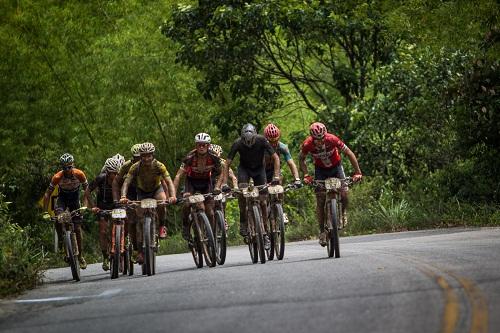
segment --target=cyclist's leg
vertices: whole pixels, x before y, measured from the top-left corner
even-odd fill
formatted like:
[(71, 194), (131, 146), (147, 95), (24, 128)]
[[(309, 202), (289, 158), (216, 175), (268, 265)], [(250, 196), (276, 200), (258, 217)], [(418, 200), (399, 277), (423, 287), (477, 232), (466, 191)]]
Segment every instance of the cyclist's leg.
[[(166, 228), (166, 207), (163, 205), (157, 207), (157, 214), (158, 218), (156, 224), (159, 228), (163, 228), (165, 237), (161, 237), (165, 239), (167, 233)], [(162, 187), (160, 186), (155, 193), (154, 196), (155, 199), (165, 201), (167, 198), (165, 193)], [(160, 235), (164, 233), (160, 229), (156, 229), (160, 231)]]
[[(265, 194), (260, 194), (259, 198), (262, 215), (262, 219), (265, 229), (266, 232), (268, 232), (268, 221), (267, 200), (267, 194), (263, 193)], [(263, 168), (252, 174), (252, 178), (254, 179), (254, 184), (257, 186), (261, 185), (265, 185), (267, 182), (265, 169)], [(271, 176), (271, 180), (272, 182), (272, 178)]]
[(99, 244), (101, 248), (102, 256), (103, 259), (106, 259), (108, 256), (108, 239), (109, 235), (108, 230), (108, 219), (103, 214), (99, 214)]
[[(55, 224), (55, 228), (58, 238), (58, 248), (62, 250), (63, 248), (63, 231), (62, 224), (61, 224), (56, 221)], [(54, 209), (55, 215), (57, 216), (63, 212), (66, 208), (66, 206), (63, 200), (62, 200), (60, 196), (56, 201)]]
[[(347, 217), (348, 197), (348, 192), (349, 188), (347, 186), (343, 187), (342, 187), (340, 192), (342, 208), (342, 225), (343, 227), (348, 224), (347, 223)], [(342, 164), (338, 164), (340, 165), (337, 168), (337, 177), (343, 179), (345, 178), (345, 175), (344, 170)]]
[[(238, 196), (238, 200), (240, 219), (240, 235), (245, 236), (247, 235), (248, 231), (247, 231), (246, 208), (245, 200), (242, 196)], [(238, 173), (237, 177), (238, 181), (238, 187), (242, 188), (248, 186), (249, 181), (250, 177), (246, 169), (239, 166), (238, 169)]]

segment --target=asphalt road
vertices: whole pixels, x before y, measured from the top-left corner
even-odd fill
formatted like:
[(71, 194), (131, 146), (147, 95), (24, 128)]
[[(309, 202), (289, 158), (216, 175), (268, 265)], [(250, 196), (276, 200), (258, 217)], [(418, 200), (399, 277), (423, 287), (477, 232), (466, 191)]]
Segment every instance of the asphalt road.
[(319, 246), (316, 241), (310, 241), (287, 244), (284, 260), (252, 265), (246, 246), (229, 248), (226, 265), (213, 268), (196, 269), (190, 254), (163, 256), (158, 258), (157, 275), (150, 277), (137, 275), (113, 280), (97, 265), (90, 265), (83, 273), (82, 281), (78, 283), (71, 282), (69, 268), (49, 270), (44, 285), (15, 299), (0, 302), (0, 332), (7, 332), (204, 332), (485, 332), (500, 332), (500, 228), (482, 228), (423, 231), (341, 238), (341, 259), (328, 259), (326, 249)]

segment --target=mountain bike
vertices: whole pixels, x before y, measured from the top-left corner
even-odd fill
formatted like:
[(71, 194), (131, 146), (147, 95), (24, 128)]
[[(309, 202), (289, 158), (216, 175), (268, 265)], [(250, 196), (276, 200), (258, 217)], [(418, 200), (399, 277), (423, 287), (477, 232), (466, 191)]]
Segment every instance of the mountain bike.
[(180, 202), (188, 202), (190, 210), (188, 220), (189, 218), (189, 233), (190, 240), (189, 245), (196, 267), (201, 268), (203, 267), (203, 258), (207, 266), (211, 267), (215, 267), (217, 263), (215, 241), (210, 222), (205, 212), (205, 207), (204, 203), (207, 197), (214, 196), (210, 193), (208, 194), (194, 194), (180, 200)]
[(265, 250), (268, 260), (273, 260), (275, 255), (278, 260), (282, 260), (284, 256), (285, 244), (285, 219), (283, 211), (283, 194), (289, 190), (299, 188), (299, 186), (295, 184), (289, 184), (285, 186), (279, 185), (271, 185), (267, 186), (268, 199), (267, 204), (269, 233), (268, 233), (271, 245), (269, 250)]
[(218, 265), (223, 265), (225, 261), (227, 249), (227, 236), (225, 215), (224, 204), (229, 194), (220, 193), (214, 196), (214, 213), (215, 219), (212, 228), (214, 236), (215, 245), (216, 251), (216, 260)]
[(156, 209), (159, 206), (170, 204), (165, 201), (147, 198), (149, 199), (143, 199), (139, 201), (129, 201), (127, 206), (134, 207), (142, 210), (142, 218), (138, 218), (137, 222), (142, 229), (142, 246), (144, 257), (142, 265), (142, 274), (150, 276), (156, 274), (156, 255), (159, 246), (158, 239), (158, 234), (156, 229), (157, 213)]
[(342, 207), (340, 190), (345, 187), (350, 186), (353, 182), (351, 177), (347, 177), (343, 179), (332, 177), (325, 180), (315, 180), (312, 185), (313, 186), (318, 188), (322, 191), (326, 192), (326, 198), (324, 208), (325, 215), (324, 232), (326, 233), (327, 249), (328, 256), (338, 258), (340, 257), (339, 230), (339, 227), (342, 220)]
[(50, 216), (44, 216), (44, 218), (49, 218), (54, 222), (62, 225), (63, 244), (65, 253), (65, 260), (69, 265), (71, 269), (72, 276), (75, 281), (80, 281), (80, 267), (78, 259), (79, 253), (77, 242), (75, 229), (73, 219), (73, 217), (79, 215), (81, 211), (87, 209), (87, 207), (81, 207), (77, 209), (70, 212), (68, 208), (62, 212), (54, 217), (50, 218)]
[(125, 275), (131, 269), (133, 273), (133, 264), (129, 250), (126, 244), (125, 226), (126, 220), (126, 210), (122, 208), (117, 208), (110, 210), (99, 210), (100, 213), (111, 217), (110, 240), (108, 247), (108, 251), (110, 266), (110, 275), (111, 279), (115, 279), (119, 277), (119, 272), (121, 272)]
[(247, 240), (252, 263), (256, 263), (260, 260), (263, 265), (266, 261), (266, 254), (264, 242), (264, 236), (266, 233), (263, 221), (259, 198), (260, 196), (260, 190), (268, 186), (265, 185), (254, 186), (253, 180), (250, 179), (249, 185), (240, 189), (233, 189), (233, 192), (242, 197), (245, 202), (245, 212), (239, 212), (246, 215), (247, 221)]

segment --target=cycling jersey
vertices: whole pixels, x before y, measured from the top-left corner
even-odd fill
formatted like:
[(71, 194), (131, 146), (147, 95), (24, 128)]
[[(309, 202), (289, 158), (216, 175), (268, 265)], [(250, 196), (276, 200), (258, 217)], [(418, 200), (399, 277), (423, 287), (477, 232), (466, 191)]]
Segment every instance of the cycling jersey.
[[(117, 176), (119, 176), (121, 180), (119, 184), (120, 188), (123, 184), (124, 180), (128, 173), (131, 167), (134, 163), (132, 160), (127, 160), (122, 166), (119, 171)], [(134, 179), (130, 184), (128, 189), (127, 196), (130, 200), (137, 200), (137, 196), (136, 183)]]
[[(279, 141), (277, 147), (275, 147), (276, 152), (281, 159), (281, 157), (283, 158), (285, 162), (287, 162), (292, 159), (289, 149), (287, 145)], [(264, 161), (266, 169), (266, 173), (267, 171), (268, 170), (273, 170), (274, 168), (273, 159), (272, 161), (271, 155), (270, 155), (266, 152), (264, 156)]]
[(248, 169), (255, 170), (264, 166), (264, 162), (263, 159), (266, 152), (271, 156), (275, 151), (268, 141), (264, 136), (260, 135), (256, 135), (255, 142), (251, 147), (246, 146), (242, 141), (241, 138), (238, 139), (234, 142), (228, 155), (228, 160), (233, 160), (236, 154), (239, 153), (240, 157), (240, 165), (238, 166)]
[(340, 163), (341, 159), (339, 151), (345, 151), (347, 147), (339, 138), (332, 134), (326, 133), (321, 145), (315, 145), (313, 138), (310, 136), (304, 141), (301, 147), (301, 151), (304, 157), (305, 156), (310, 153), (313, 157), (314, 161), (314, 165), (321, 168), (331, 168), (335, 167)]
[(97, 207), (101, 209), (112, 209), (113, 205), (112, 186), (108, 184), (107, 177), (107, 173), (100, 173), (94, 180), (90, 182), (89, 187), (90, 192), (94, 191), (97, 187), (98, 190), (97, 195)]
[(130, 178), (132, 184), (135, 180), (137, 188), (143, 192), (153, 192), (157, 190), (161, 185), (161, 179), (166, 179), (170, 177), (170, 176), (164, 164), (154, 159), (152, 162), (151, 166), (147, 166), (139, 161), (133, 164), (128, 171), (127, 178)]
[(221, 174), (222, 168), (221, 159), (215, 155), (209, 152), (206, 156), (200, 158), (196, 152), (196, 150), (193, 150), (187, 155), (182, 164), (180, 168), (185, 172), (187, 177), (194, 179), (210, 180), (211, 177), (216, 177)]
[(60, 171), (53, 176), (50, 183), (49, 188), (50, 192), (54, 190), (55, 186), (59, 185), (60, 196), (62, 194), (76, 192), (80, 189), (80, 185), (85, 189), (88, 185), (87, 179), (83, 171), (79, 170), (80, 169), (73, 168), (69, 176), (65, 175), (64, 171)]

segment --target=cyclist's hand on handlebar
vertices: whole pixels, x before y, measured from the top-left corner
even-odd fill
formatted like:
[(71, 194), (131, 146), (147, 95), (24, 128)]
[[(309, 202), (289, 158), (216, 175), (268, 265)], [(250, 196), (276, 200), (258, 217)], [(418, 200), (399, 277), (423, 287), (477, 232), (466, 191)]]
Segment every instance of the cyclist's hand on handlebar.
[(221, 193), (221, 189), (219, 188), (214, 188), (213, 193), (215, 195), (217, 195)]
[(296, 180), (295, 178), (294, 185), (295, 187), (299, 188), (303, 186), (303, 185), (300, 179), (298, 177)]
[(95, 214), (99, 213), (100, 209), (101, 208), (96, 207), (94, 207), (91, 209), (94, 214)]
[(273, 177), (273, 180), (271, 181), (271, 185), (279, 185), (280, 181), (280, 178), (278, 177)]
[(226, 184), (224, 184), (221, 189), (222, 191), (222, 192), (226, 193), (231, 191), (231, 188)]
[(178, 199), (174, 196), (172, 197), (170, 197), (167, 199), (168, 203), (173, 204), (175, 204), (177, 200)]
[(357, 182), (361, 180), (362, 178), (362, 174), (360, 173), (355, 173), (352, 177), (353, 182)]
[(46, 220), (49, 220), (51, 218), (50, 214), (46, 211), (42, 214), (42, 218)]
[(126, 197), (121, 197), (119, 202), (122, 204), (127, 204), (128, 202), (128, 198)]
[(314, 180), (312, 176), (306, 174), (305, 176), (304, 174), (304, 183), (307, 184), (312, 184), (313, 180)]
[(184, 192), (183, 194), (183, 198), (186, 198), (190, 196), (192, 194), (189, 192)]

